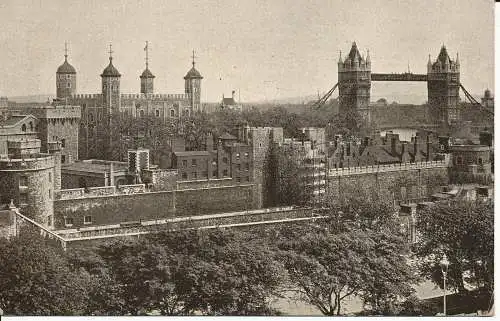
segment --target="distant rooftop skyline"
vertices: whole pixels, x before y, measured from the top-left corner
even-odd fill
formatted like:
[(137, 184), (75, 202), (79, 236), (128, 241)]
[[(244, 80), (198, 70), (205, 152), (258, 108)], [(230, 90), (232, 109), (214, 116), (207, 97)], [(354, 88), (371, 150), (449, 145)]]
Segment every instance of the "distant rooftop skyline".
[[(191, 0), (171, 0), (167, 3), (150, 0), (111, 0), (104, 2), (95, 0), (72, 2), (60, 0), (8, 0), (0, 3), (0, 16), (3, 31), (0, 35), (0, 74), (0, 96), (20, 96), (55, 93), (55, 71), (64, 61), (64, 42), (68, 43), (68, 60), (77, 70), (77, 93), (100, 93), (100, 74), (109, 62), (109, 43), (113, 45), (113, 64), (122, 75), (121, 88), (122, 93), (138, 93), (140, 89), (139, 77), (145, 68), (145, 44), (148, 40), (149, 68), (155, 76), (155, 93), (184, 93), (182, 78), (191, 67), (193, 48), (196, 56), (196, 67), (203, 76), (202, 100), (214, 102), (231, 95), (232, 90), (240, 91), (241, 101), (260, 101), (312, 95), (328, 91), (337, 81), (337, 61), (340, 50), (345, 58), (354, 40), (362, 54), (370, 51), (373, 72), (399, 73), (404, 72), (426, 73), (428, 55), (435, 60), (443, 43), (453, 59), (459, 52), (461, 65), (461, 81), (471, 94), (479, 94), (489, 87), (494, 93), (494, 3), (488, 0), (468, 1), (445, 0), (412, 2), (408, 4), (386, 0), (364, 0), (352, 2), (325, 0), (292, 2), (283, 0), (237, 2), (226, 0), (195, 1)], [(426, 83), (372, 83), (372, 102), (382, 97), (402, 103), (422, 103), (427, 96)]]

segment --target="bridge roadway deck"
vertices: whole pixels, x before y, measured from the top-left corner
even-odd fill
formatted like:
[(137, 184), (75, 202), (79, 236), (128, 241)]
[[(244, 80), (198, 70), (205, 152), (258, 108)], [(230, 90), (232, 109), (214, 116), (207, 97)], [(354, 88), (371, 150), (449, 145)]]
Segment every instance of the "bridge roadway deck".
[(425, 74), (402, 73), (400, 74), (378, 73), (371, 73), (371, 81), (417, 81), (426, 82), (427, 80), (427, 75)]
[(84, 241), (109, 238), (131, 236), (137, 236), (156, 232), (195, 229), (208, 229), (222, 227), (239, 227), (252, 226), (266, 224), (274, 224), (322, 219), (326, 216), (321, 216), (314, 213), (312, 208), (281, 207), (283, 208), (269, 208), (257, 210), (206, 215), (187, 217), (178, 217), (174, 218), (145, 221), (138, 221), (134, 226), (124, 226), (120, 224), (73, 229), (58, 230), (54, 232), (66, 242)]

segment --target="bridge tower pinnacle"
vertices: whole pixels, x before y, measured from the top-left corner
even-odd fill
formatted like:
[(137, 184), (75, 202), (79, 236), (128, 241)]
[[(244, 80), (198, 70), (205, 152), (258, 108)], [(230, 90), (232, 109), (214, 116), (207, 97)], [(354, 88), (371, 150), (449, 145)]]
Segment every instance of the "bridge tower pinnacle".
[(348, 113), (353, 111), (359, 113), (366, 121), (371, 122), (371, 117), (369, 105), (370, 103), (371, 77), (371, 64), (368, 50), (366, 58), (362, 57), (355, 42), (353, 42), (350, 52), (343, 61), (339, 56), (338, 69), (339, 107), (339, 113)]

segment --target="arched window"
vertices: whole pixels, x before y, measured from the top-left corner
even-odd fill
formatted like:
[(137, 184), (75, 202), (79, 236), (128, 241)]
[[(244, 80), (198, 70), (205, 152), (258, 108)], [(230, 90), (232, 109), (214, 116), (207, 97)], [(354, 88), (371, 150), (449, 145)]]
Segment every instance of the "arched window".
[(93, 122), (94, 121), (94, 117), (92, 113), (91, 114), (90, 112), (89, 117), (90, 122)]
[(65, 139), (61, 139), (61, 147), (64, 148), (65, 146)]
[(27, 127), (26, 124), (23, 124), (21, 128), (22, 131), (25, 132), (26, 132)]
[(140, 110), (140, 117), (144, 117), (144, 110)]
[(160, 111), (158, 110), (155, 111), (156, 117), (159, 117), (160, 115)]
[(173, 109), (170, 110), (170, 115), (171, 117), (175, 117), (175, 110)]
[(33, 131), (34, 127), (33, 129), (33, 122), (29, 122), (30, 131)]

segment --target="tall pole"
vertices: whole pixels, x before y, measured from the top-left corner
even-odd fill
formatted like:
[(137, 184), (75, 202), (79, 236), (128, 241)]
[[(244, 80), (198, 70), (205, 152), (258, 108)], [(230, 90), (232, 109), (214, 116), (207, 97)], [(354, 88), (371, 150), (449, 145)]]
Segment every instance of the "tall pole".
[(446, 286), (447, 272), (445, 271), (443, 271), (444, 292), (443, 301), (443, 311), (445, 317), (447, 313), (446, 310)]

